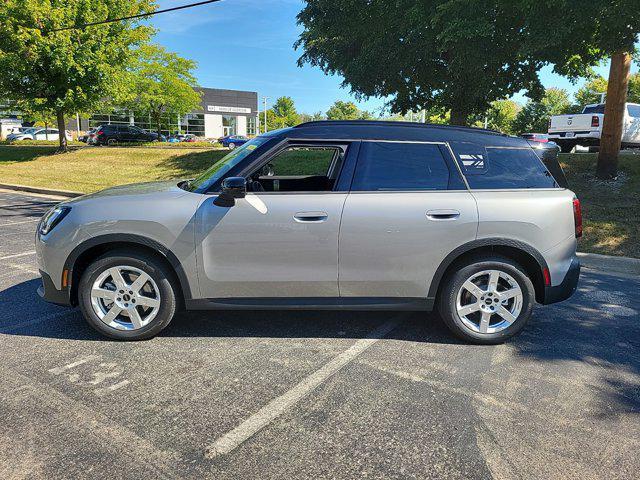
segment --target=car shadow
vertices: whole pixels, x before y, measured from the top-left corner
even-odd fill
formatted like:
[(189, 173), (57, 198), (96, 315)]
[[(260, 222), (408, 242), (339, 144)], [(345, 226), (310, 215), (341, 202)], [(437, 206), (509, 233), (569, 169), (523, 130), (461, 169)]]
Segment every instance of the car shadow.
[[(206, 337), (217, 338), (345, 338), (357, 339), (364, 338), (377, 327), (390, 320), (400, 318), (403, 324), (384, 337), (399, 340), (451, 344), (463, 343), (451, 335), (436, 314), (427, 312), (299, 310), (293, 311), (265, 310), (256, 311), (244, 310), (222, 310), (218, 311), (207, 311), (179, 312), (169, 326), (157, 337), (182, 338)], [(0, 292), (0, 334), (84, 341), (113, 341), (98, 334), (86, 323), (78, 309), (52, 305), (39, 298), (36, 291), (41, 281), (34, 279), (13, 286)]]
[[(599, 417), (616, 416), (626, 413), (640, 414), (640, 317), (635, 304), (628, 306), (624, 288), (635, 288), (638, 283), (619, 278), (588, 275), (582, 277), (578, 292), (570, 301), (545, 307), (536, 307), (532, 321), (521, 334), (509, 341), (509, 348), (515, 355), (514, 368), (527, 368), (517, 361), (517, 357), (545, 365), (551, 373), (557, 368), (571, 373), (573, 364), (585, 364), (598, 379), (592, 387), (600, 405), (593, 413)], [(374, 311), (283, 311), (273, 310), (251, 311), (226, 311), (180, 312), (169, 326), (154, 341), (199, 338), (270, 338), (275, 339), (312, 338), (363, 339), (379, 326), (392, 319), (401, 318), (401, 324), (387, 335), (386, 339), (426, 344), (458, 345), (472, 355), (475, 349), (492, 349), (498, 347), (469, 345), (459, 340), (449, 332), (435, 313)], [(0, 334), (80, 341), (112, 342), (90, 328), (78, 310), (47, 304), (36, 295), (39, 280), (30, 280), (0, 291)]]

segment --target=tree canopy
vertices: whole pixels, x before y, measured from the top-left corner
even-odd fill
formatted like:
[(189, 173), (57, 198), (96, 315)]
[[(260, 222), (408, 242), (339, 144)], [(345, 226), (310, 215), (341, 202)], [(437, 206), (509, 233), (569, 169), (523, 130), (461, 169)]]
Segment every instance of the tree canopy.
[[(606, 93), (608, 85), (607, 79), (601, 76), (597, 76), (587, 81), (583, 86), (579, 88), (575, 95), (577, 105), (581, 107), (588, 104), (600, 103), (601, 99), (600, 93)], [(636, 73), (630, 76), (627, 98), (627, 101), (633, 103), (640, 103), (640, 73)]]
[(300, 123), (300, 115), (296, 112), (295, 104), (292, 98), (287, 96), (283, 96), (278, 98), (272, 108), (267, 111), (267, 126), (269, 130), (272, 130), (296, 125)]
[(119, 93), (118, 104), (149, 115), (160, 134), (162, 118), (167, 114), (181, 116), (197, 108), (200, 104), (201, 94), (193, 89), (197, 85), (193, 72), (196, 67), (196, 61), (183, 58), (174, 53), (166, 51), (163, 47), (150, 44), (142, 46), (136, 51), (136, 55), (122, 80), (126, 85), (121, 88)]
[(297, 19), (303, 30), (296, 44), (303, 51), (298, 63), (319, 66), (325, 73), (342, 75), (343, 84), (359, 97), (390, 97), (393, 112), (440, 109), (451, 112), (451, 123), (462, 124), (487, 110), (491, 102), (523, 90), (534, 100), (540, 100), (545, 93), (537, 73), (543, 65), (552, 64), (557, 73), (574, 78), (586, 75), (590, 67), (618, 50), (632, 51), (640, 28), (640, 3), (636, 0), (617, 0), (613, 3), (600, 0), (585, 0), (578, 2), (551, 0), (512, 0), (362, 0), (307, 0)]
[(369, 111), (361, 110), (352, 102), (348, 102), (337, 100), (327, 111), (327, 119), (332, 120), (355, 120), (359, 119), (364, 120), (373, 118)]
[[(6, 0), (0, 3), (0, 96), (14, 100), (27, 111), (40, 112), (44, 115), (55, 114), (60, 132), (65, 131), (65, 115), (90, 110), (104, 98), (113, 94), (118, 84), (117, 80), (131, 59), (132, 49), (148, 41), (153, 29), (136, 21), (121, 21), (98, 26), (53, 32), (58, 28), (79, 25), (98, 20), (128, 16), (153, 11), (156, 7), (155, 0), (76, 0), (54, 1)], [(66, 137), (60, 134), (60, 148), (66, 151)]]

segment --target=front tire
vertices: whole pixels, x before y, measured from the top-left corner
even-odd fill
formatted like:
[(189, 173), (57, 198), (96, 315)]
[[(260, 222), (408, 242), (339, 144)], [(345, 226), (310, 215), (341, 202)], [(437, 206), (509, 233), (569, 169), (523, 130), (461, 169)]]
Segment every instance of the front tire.
[(235, 149), (236, 146), (235, 143), (229, 143), (229, 149), (231, 150)]
[(87, 267), (80, 280), (78, 294), (80, 308), (87, 322), (96, 330), (107, 337), (119, 340), (140, 340), (152, 338), (165, 328), (171, 321), (177, 309), (177, 296), (172, 281), (173, 275), (163, 263), (151, 255), (123, 252), (108, 252)]
[(446, 326), (459, 338), (476, 344), (498, 344), (519, 333), (530, 319), (535, 299), (535, 289), (524, 269), (517, 263), (505, 257), (495, 256), (480, 256), (472, 259), (452, 272), (445, 278), (443, 288), (440, 295), (438, 310)]

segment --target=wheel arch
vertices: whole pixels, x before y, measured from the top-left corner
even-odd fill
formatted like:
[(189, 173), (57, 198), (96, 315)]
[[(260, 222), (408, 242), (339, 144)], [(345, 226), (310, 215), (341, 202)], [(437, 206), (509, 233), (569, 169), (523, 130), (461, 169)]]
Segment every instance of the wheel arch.
[(438, 298), (444, 278), (459, 265), (473, 257), (482, 254), (498, 254), (518, 262), (525, 270), (534, 285), (536, 301), (539, 303), (543, 302), (545, 294), (545, 283), (543, 271), (549, 267), (544, 258), (535, 248), (521, 241), (501, 238), (487, 238), (477, 240), (461, 245), (448, 254), (437, 268), (429, 288), (428, 297), (434, 301)]
[(69, 298), (72, 305), (78, 305), (78, 284), (83, 273), (93, 260), (110, 251), (121, 250), (140, 252), (153, 256), (165, 265), (175, 276), (178, 298), (182, 306), (191, 298), (191, 290), (188, 278), (179, 260), (171, 250), (157, 241), (141, 236), (133, 234), (108, 234), (91, 238), (77, 246), (70, 254), (66, 260), (64, 268), (69, 271), (70, 285)]

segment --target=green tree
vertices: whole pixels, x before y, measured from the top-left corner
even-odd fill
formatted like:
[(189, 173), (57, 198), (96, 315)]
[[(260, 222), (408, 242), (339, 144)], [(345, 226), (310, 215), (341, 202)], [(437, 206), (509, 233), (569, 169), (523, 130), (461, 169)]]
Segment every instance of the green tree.
[[(4, 0), (0, 5), (0, 96), (16, 100), (21, 108), (33, 112), (54, 113), (59, 130), (63, 132), (66, 127), (65, 116), (73, 113), (92, 110), (103, 98), (114, 94), (118, 78), (130, 62), (133, 48), (146, 42), (153, 31), (151, 27), (140, 25), (138, 20), (122, 21), (97, 26), (59, 31), (53, 30), (103, 20), (149, 12), (156, 8), (155, 0), (49, 0), (45, 1), (25, 0)], [(67, 151), (66, 136), (60, 134), (60, 151)]]
[[(606, 93), (608, 85), (607, 79), (601, 76), (598, 76), (587, 81), (574, 95), (576, 103), (580, 108), (588, 104), (600, 103), (601, 97), (598, 93)], [(640, 103), (640, 72), (630, 75), (629, 84), (627, 97), (627, 101), (631, 103)]]
[(487, 121), (487, 128), (499, 131), (508, 134), (514, 134), (514, 122), (521, 108), (516, 102), (506, 99), (491, 102), (490, 106), (484, 117), (478, 119), (476, 126), (484, 126), (485, 116)]
[(278, 98), (272, 108), (267, 111), (267, 125), (269, 130), (271, 130), (293, 126), (294, 126), (300, 123), (300, 115), (296, 112), (295, 104), (292, 98), (287, 96), (283, 96)]
[(301, 123), (314, 121), (325, 120), (326, 118), (321, 111), (318, 111), (312, 114), (304, 113), (299, 114), (299, 119)]
[(451, 124), (465, 124), (475, 115), (483, 114), (493, 100), (508, 97), (524, 89), (531, 99), (540, 100), (544, 91), (537, 73), (543, 65), (553, 65), (556, 72), (574, 79), (585, 76), (595, 64), (617, 52), (633, 52), (640, 28), (640, 3), (636, 0), (617, 0), (613, 3), (600, 0), (573, 2), (553, 0), (515, 0), (507, 2), (499, 0), (350, 0), (307, 0), (306, 5), (298, 15), (298, 22), (304, 29), (295, 45), (303, 50), (299, 63), (320, 67), (326, 74), (340, 74), (351, 91), (361, 97), (391, 97), (393, 112), (440, 109), (450, 112)]
[(372, 114), (365, 110), (361, 110), (352, 102), (348, 102), (337, 100), (327, 111), (327, 119), (332, 120), (356, 120), (358, 119), (365, 120), (373, 118)]
[(509, 2), (482, 0), (380, 0), (376, 1), (308, 0), (297, 18), (303, 29), (295, 46), (304, 50), (299, 60), (300, 65), (307, 63), (319, 67), (328, 74), (340, 74), (344, 79), (343, 84), (359, 97), (390, 97), (392, 113), (424, 110), (450, 112), (450, 123), (466, 125), (473, 114), (483, 114), (494, 100), (507, 97), (523, 89), (533, 96), (542, 96), (543, 90), (537, 72), (543, 64), (520, 52), (529, 18)]
[(512, 125), (512, 132), (519, 134), (528, 132), (535, 133), (547, 133), (549, 117), (553, 115), (558, 115), (568, 113), (571, 107), (571, 103), (567, 91), (563, 89), (554, 88), (550, 88), (546, 90), (541, 101), (530, 100), (518, 113), (515, 118)]
[(197, 66), (195, 61), (183, 58), (176, 54), (167, 51), (161, 46), (149, 44), (141, 46), (137, 51), (131, 66), (122, 78), (126, 85), (121, 88), (116, 103), (150, 116), (160, 136), (162, 119), (168, 114), (177, 116), (181, 116), (197, 108), (200, 104), (201, 94), (195, 90), (196, 80), (193, 71)]

